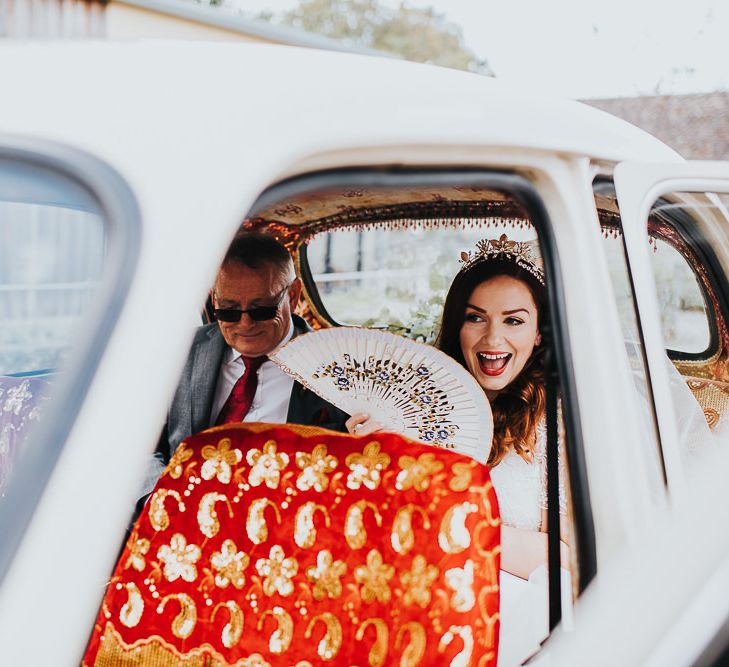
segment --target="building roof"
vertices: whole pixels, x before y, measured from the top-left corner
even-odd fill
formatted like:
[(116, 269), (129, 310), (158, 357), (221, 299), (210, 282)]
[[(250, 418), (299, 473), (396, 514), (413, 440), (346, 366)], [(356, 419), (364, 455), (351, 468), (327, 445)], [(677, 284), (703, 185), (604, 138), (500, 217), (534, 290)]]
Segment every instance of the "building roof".
[(266, 41), (282, 44), (328, 50), (374, 55), (389, 55), (384, 53), (356, 46), (343, 41), (307, 32), (293, 27), (275, 24), (267, 21), (229, 12), (224, 9), (203, 5), (187, 0), (111, 0), (112, 2), (172, 16), (262, 39)]
[(643, 97), (587, 100), (586, 103), (615, 115), (647, 131), (675, 149), (686, 159), (710, 159), (724, 160), (729, 159), (729, 90), (704, 94), (647, 96)]

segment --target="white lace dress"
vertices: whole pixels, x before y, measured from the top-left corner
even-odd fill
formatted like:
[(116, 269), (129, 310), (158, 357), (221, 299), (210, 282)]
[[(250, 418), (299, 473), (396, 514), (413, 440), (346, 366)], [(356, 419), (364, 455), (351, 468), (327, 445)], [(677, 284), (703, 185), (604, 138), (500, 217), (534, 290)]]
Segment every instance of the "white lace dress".
[[(500, 620), (499, 667), (518, 665), (539, 649), (539, 644), (548, 635), (548, 593), (546, 568), (542, 566), (534, 571), (526, 581), (502, 570), (500, 578)], [(504, 525), (522, 529), (538, 531), (542, 528), (543, 510), (547, 509), (546, 480), (546, 420), (541, 420), (537, 426), (537, 435), (533, 462), (528, 463), (514, 451), (510, 451), (490, 472), (498, 500), (501, 517)], [(559, 470), (559, 492), (560, 514), (566, 514), (566, 498), (564, 490), (563, 458), (560, 445)], [(570, 589), (569, 574), (563, 571), (563, 609), (570, 604)]]
[[(489, 472), (496, 491), (503, 525), (537, 531), (541, 529), (543, 512), (547, 507), (546, 480), (546, 422), (543, 418), (537, 425), (534, 459), (530, 464), (512, 450)], [(566, 514), (566, 499), (564, 489), (563, 459), (560, 446), (559, 467), (559, 491), (560, 513)]]

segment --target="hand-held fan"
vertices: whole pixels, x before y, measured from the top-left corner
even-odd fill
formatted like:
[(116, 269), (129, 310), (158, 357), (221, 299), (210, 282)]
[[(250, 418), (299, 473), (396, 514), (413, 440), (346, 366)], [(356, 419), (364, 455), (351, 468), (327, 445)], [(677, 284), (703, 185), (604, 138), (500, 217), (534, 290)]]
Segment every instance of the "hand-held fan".
[(335, 327), (297, 336), (270, 357), (283, 371), (326, 400), (349, 414), (364, 412), (383, 424), (385, 430), (401, 434), (428, 444), (451, 449), (485, 463), (489, 453), (493, 431), (492, 412), (483, 390), (467, 370), (444, 353), (430, 346), (387, 332), (349, 327)]

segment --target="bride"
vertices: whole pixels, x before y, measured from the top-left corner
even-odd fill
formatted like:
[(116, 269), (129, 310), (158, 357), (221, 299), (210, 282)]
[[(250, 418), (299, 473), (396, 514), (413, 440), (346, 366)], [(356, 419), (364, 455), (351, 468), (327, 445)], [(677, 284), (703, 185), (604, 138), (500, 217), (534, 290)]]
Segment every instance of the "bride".
[[(511, 241), (504, 235), (497, 239), (483, 239), (473, 253), (462, 253), (462, 266), (447, 294), (437, 346), (469, 370), (484, 391), (490, 403), (494, 421), (494, 434), (488, 462), (500, 509), (502, 529), (499, 666), (520, 664), (539, 648), (539, 644), (548, 633), (548, 604), (546, 582), (547, 539), (546, 528), (546, 445), (544, 349), (539, 328), (546, 302), (544, 273), (533, 243)], [(362, 435), (380, 430), (381, 425), (364, 414), (355, 414), (346, 422), (348, 430)], [(559, 504), (561, 517), (566, 516), (566, 504), (560, 460)], [(563, 572), (563, 608), (569, 604), (570, 592), (569, 573)], [(561, 544), (563, 568), (569, 568), (567, 543)]]
[[(502, 237), (480, 241), (475, 252), (462, 254), (462, 267), (452, 283), (445, 301), (442, 324), (436, 345), (468, 369), (483, 389), (491, 405), (494, 421), (494, 435), (488, 462), (502, 517), (501, 627), (499, 665), (519, 664), (537, 649), (548, 632), (547, 588), (533, 582), (546, 582), (547, 537), (546, 530), (546, 446), (544, 350), (539, 328), (546, 303), (544, 273), (535, 248), (531, 243), (513, 241)], [(560, 516), (566, 515), (566, 503), (561, 473), (559, 488)], [(568, 568), (569, 558), (565, 542), (561, 543), (563, 567)]]

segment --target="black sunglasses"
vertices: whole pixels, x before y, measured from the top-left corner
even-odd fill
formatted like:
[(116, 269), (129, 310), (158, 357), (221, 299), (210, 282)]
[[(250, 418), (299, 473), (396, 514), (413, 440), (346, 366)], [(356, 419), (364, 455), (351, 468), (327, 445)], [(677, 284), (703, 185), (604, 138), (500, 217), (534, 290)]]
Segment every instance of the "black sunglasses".
[(275, 317), (290, 285), (288, 285), (279, 293), (281, 296), (276, 295), (278, 299), (275, 305), (269, 306), (260, 306), (244, 310), (233, 308), (216, 308), (213, 310), (216, 320), (221, 322), (234, 323), (239, 322), (243, 314), (247, 314), (251, 320), (258, 322), (271, 320)]

